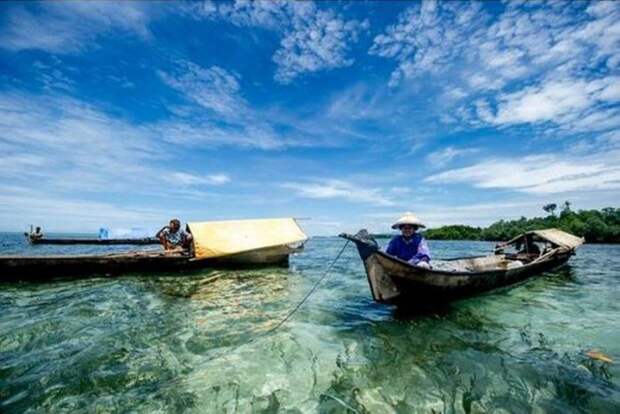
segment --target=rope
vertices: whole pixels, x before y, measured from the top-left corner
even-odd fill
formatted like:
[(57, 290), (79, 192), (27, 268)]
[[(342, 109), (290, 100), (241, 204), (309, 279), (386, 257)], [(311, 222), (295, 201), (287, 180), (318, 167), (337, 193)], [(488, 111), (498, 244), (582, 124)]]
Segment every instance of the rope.
[(343, 247), (318, 280), (300, 302), (277, 324), (272, 328), (262, 334), (263, 335), (267, 335), (272, 333), (275, 331), (288, 321), (299, 309), (315, 291), (321, 283), (327, 276), (336, 262), (337, 262), (348, 245), (350, 240), (347, 240)]
[[(272, 328), (251, 338), (241, 346), (244, 346), (253, 343), (262, 338), (274, 332), (287, 322), (301, 307), (316, 290), (321, 283), (329, 274), (335, 264), (342, 255), (349, 243), (348, 239), (339, 252), (322, 274), (318, 281), (315, 282), (313, 286), (298, 304), (281, 320)], [(231, 351), (226, 349), (209, 358), (209, 362), (222, 358), (226, 358), (230, 355)], [(166, 381), (167, 386), (180, 383), (183, 379), (179, 377)], [(349, 409), (355, 411), (352, 407), (348, 406), (343, 402), (328, 394), (327, 396), (339, 402)]]
[[(260, 339), (265, 337), (274, 332), (287, 322), (301, 307), (316, 290), (322, 282), (329, 274), (332, 268), (342, 255), (349, 243), (348, 239), (339, 252), (326, 269), (321, 276), (318, 281), (315, 282), (313, 286), (298, 304), (282, 319), (273, 327), (268, 330), (258, 334), (244, 343), (243, 346), (253, 343)], [(212, 361), (223, 357), (227, 357), (230, 352), (229, 350), (225, 350), (221, 353), (216, 355), (209, 360)]]

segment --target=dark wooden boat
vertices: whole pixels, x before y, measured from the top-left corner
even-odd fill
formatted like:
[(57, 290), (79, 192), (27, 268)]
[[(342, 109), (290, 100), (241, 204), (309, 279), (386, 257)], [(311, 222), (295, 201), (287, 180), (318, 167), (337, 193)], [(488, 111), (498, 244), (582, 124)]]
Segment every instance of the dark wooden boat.
[[(494, 254), (488, 256), (466, 257), (437, 261), (432, 261), (432, 268), (418, 267), (381, 251), (376, 241), (363, 229), (355, 235), (341, 234), (342, 237), (355, 243), (365, 267), (373, 299), (381, 303), (393, 303), (403, 305), (414, 305), (418, 303), (443, 302), (473, 295), (517, 283), (566, 263), (577, 247), (583, 243), (583, 239), (556, 229), (547, 229), (528, 232), (500, 245)], [(504, 253), (503, 249), (515, 247), (519, 250), (519, 245), (526, 246), (523, 250), (513, 253)]]
[(288, 264), (290, 254), (300, 252), (307, 237), (293, 218), (214, 221), (187, 223), (192, 236), (191, 251), (145, 251), (116, 254), (43, 256), (0, 256), (0, 281), (17, 280), (38, 280), (54, 277), (101, 275), (115, 275), (131, 272), (149, 273), (160, 272), (176, 272), (204, 268), (231, 267), (250, 267)]
[(146, 238), (108, 239), (86, 238), (44, 238), (28, 237), (31, 244), (36, 245), (46, 244), (47, 245), (74, 245), (78, 244), (91, 245), (156, 245), (161, 243), (158, 238)]
[(153, 273), (186, 271), (204, 268), (248, 267), (281, 265), (287, 265), (290, 254), (302, 251), (304, 246), (281, 245), (252, 250), (226, 256), (197, 260), (188, 254), (180, 252), (168, 253), (163, 251), (151, 252), (137, 252), (118, 254), (43, 256), (0, 256), (0, 282), (21, 280), (32, 281), (43, 280), (55, 277), (96, 276), (116, 276), (124, 273), (141, 272)]

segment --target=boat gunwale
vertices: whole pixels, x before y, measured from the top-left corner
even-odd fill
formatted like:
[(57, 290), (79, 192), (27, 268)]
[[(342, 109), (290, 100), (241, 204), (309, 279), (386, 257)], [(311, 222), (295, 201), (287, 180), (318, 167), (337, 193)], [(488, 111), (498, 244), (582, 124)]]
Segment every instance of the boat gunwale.
[[(428, 269), (413, 265), (397, 257), (390, 255), (383, 251), (377, 250), (375, 253), (397, 263), (401, 264), (422, 275), (425, 274), (433, 274), (447, 276), (466, 276), (471, 277), (488, 275), (499, 272), (504, 273), (511, 271), (520, 271), (528, 269), (538, 265), (550, 262), (559, 255), (564, 254), (572, 255), (574, 249), (571, 251), (560, 251), (544, 260), (536, 262), (531, 262), (517, 268), (507, 269), (503, 269), (499, 268), (479, 271), (452, 271)], [(477, 256), (457, 258), (450, 260), (458, 260), (474, 258), (491, 257), (495, 255)], [(391, 275), (389, 276), (404, 279), (408, 278), (397, 275)]]

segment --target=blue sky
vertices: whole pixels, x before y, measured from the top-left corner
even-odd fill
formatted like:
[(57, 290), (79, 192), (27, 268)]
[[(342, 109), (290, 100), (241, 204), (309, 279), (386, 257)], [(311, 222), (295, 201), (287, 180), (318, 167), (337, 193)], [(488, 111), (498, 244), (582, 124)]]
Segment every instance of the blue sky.
[(2, 2), (0, 10), (0, 230), (23, 230), (30, 222), (57, 231), (95, 231), (100, 227), (156, 227), (172, 216), (190, 220), (292, 216), (312, 218), (301, 223), (310, 234), (329, 234), (366, 227), (374, 231), (385, 229), (403, 211), (413, 211), (431, 226), (458, 223), (484, 225), (501, 218), (542, 215), (542, 204), (570, 200), (577, 209), (620, 205), (620, 2), (484, 2), (174, 2)]

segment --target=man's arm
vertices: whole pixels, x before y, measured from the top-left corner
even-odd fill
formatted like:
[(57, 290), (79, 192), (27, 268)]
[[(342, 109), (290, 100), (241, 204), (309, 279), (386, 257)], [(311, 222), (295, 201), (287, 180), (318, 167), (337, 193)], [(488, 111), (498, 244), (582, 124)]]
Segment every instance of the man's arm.
[(169, 227), (167, 224), (166, 226), (164, 226), (156, 233), (155, 237), (161, 239), (162, 236), (164, 231), (170, 228)]
[(166, 231), (168, 230), (168, 226), (164, 226), (160, 231), (158, 231), (156, 236), (159, 240), (165, 250), (168, 250), (170, 247), (169, 243), (166, 237)]

